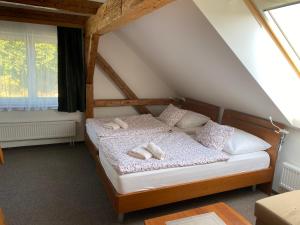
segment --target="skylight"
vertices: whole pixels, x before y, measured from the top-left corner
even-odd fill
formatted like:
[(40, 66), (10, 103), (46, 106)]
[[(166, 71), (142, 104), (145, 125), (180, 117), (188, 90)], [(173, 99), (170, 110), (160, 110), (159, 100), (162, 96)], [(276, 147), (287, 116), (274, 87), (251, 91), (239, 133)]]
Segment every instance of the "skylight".
[(274, 33), (279, 40), (294, 63), (300, 72), (300, 31), (299, 27), (300, 15), (300, 3), (296, 3), (298, 4), (294, 4), (269, 10), (265, 10), (265, 15)]

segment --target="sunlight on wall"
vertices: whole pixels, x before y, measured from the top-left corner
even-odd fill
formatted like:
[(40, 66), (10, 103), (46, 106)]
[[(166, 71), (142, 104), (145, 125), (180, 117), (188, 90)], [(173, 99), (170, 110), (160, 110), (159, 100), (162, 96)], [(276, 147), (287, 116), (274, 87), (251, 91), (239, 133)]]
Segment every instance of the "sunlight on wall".
[(194, 0), (195, 3), (208, 19), (236, 55), (254, 78), (279, 109), (293, 126), (300, 127), (300, 108), (298, 103), (300, 95), (300, 80), (297, 75), (280, 51), (269, 35), (259, 24), (246, 6), (243, 1), (233, 1), (221, 0), (216, 5), (216, 1), (204, 0)]
[(252, 73), (251, 73), (273, 101), (286, 117), (292, 125), (296, 125), (292, 122), (296, 119), (300, 119), (300, 108), (297, 102), (300, 97), (300, 80), (297, 75), (292, 68), (288, 63), (284, 63), (285, 59), (277, 47), (266, 32), (261, 28), (256, 30), (254, 34), (255, 39), (253, 43), (254, 51), (253, 58)]

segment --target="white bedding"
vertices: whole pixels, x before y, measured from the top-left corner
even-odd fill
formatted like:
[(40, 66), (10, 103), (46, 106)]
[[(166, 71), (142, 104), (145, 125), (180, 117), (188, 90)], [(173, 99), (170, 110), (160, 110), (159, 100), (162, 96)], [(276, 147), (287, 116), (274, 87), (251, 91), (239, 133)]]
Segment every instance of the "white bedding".
[[(86, 131), (90, 139), (97, 148), (97, 149), (99, 148), (100, 138), (97, 134), (96, 129), (94, 123), (95, 120), (93, 119), (88, 119), (86, 125)], [(198, 127), (194, 128), (192, 128), (182, 129), (177, 127), (173, 127), (172, 130), (175, 131), (180, 131), (185, 133), (189, 135), (194, 135)]]
[[(105, 155), (105, 156), (109, 162), (119, 174), (125, 174), (148, 171), (187, 166), (198, 165), (217, 162), (220, 161), (224, 161), (228, 159), (228, 155), (221, 151), (210, 149), (202, 145), (188, 135), (182, 132), (173, 132), (148, 133), (132, 136), (125, 136), (102, 138), (100, 141), (99, 156)], [(129, 151), (137, 147), (151, 142), (152, 142), (161, 148), (165, 155), (164, 159), (160, 160), (153, 158), (146, 160), (142, 160), (128, 155)]]
[(166, 132), (172, 129), (164, 123), (155, 118), (150, 114), (144, 114), (142, 115), (138, 115), (123, 117), (121, 117), (123, 121), (128, 124), (128, 129), (120, 129), (116, 130), (105, 128), (104, 129), (103, 124), (113, 121), (114, 118), (97, 118), (87, 119), (86, 124), (87, 130), (88, 128), (90, 132), (94, 132), (93, 136), (97, 136), (98, 138), (109, 137), (115, 137), (133, 135), (138, 135), (146, 133)]
[(173, 185), (219, 177), (238, 173), (254, 171), (269, 168), (270, 160), (268, 153), (262, 151), (247, 154), (237, 155), (230, 155), (230, 160), (223, 162), (218, 162), (209, 164), (174, 168), (164, 169), (142, 172), (120, 175), (117, 172), (110, 164), (103, 155), (100, 158), (101, 163), (109, 179), (118, 193), (125, 194), (142, 191)]

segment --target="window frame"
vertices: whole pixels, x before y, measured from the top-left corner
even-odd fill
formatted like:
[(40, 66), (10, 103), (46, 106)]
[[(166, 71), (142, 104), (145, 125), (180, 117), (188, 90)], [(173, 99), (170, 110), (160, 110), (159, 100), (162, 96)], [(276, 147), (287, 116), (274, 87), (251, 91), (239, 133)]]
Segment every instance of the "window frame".
[(286, 59), (294, 70), (300, 79), (300, 70), (292, 58), (287, 50), (283, 44), (279, 39), (264, 16), (262, 13), (256, 6), (252, 0), (244, 0), (244, 2), (253, 15), (257, 21), (266, 31), (270, 36), (277, 46)]
[(267, 9), (263, 11), (267, 22), (272, 30), (277, 39), (278, 39), (297, 68), (298, 71), (300, 71), (300, 56), (295, 49), (293, 45), (283, 30), (283, 29), (278, 22), (275, 17), (273, 13), (272, 15), (272, 10), (281, 9), (279, 8), (289, 7), (293, 5), (300, 5), (300, 1), (296, 3), (290, 4), (270, 9)]

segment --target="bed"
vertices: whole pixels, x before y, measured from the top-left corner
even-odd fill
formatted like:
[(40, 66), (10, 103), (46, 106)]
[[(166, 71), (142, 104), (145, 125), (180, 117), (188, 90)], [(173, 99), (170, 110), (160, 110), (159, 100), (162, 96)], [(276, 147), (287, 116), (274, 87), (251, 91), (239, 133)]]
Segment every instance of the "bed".
[[(86, 143), (89, 150), (96, 162), (96, 168), (117, 213), (121, 215), (125, 213), (138, 210), (193, 198), (240, 188), (255, 185), (260, 185), (261, 189), (270, 194), (277, 154), (277, 148), (279, 141), (279, 135), (275, 133), (273, 128), (268, 121), (249, 115), (229, 110), (225, 110), (223, 114), (222, 124), (230, 125), (253, 134), (265, 140), (273, 146), (266, 152), (259, 152), (242, 155), (229, 156), (228, 161), (217, 162), (209, 164), (188, 166), (176, 168), (171, 168), (125, 174), (120, 174), (108, 161), (107, 157), (101, 153), (101, 146), (96, 146), (98, 141), (92, 136), (90, 131), (86, 131), (91, 135), (86, 135)], [(181, 104), (183, 108), (193, 111), (199, 112), (209, 117), (213, 120), (217, 121), (219, 116), (220, 108), (212, 105), (189, 99)]]

